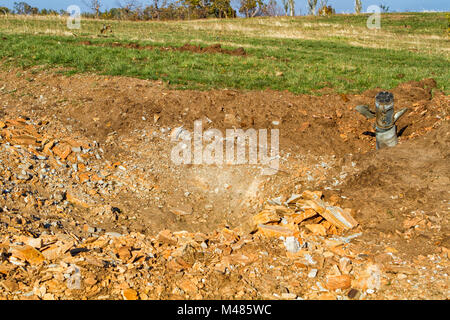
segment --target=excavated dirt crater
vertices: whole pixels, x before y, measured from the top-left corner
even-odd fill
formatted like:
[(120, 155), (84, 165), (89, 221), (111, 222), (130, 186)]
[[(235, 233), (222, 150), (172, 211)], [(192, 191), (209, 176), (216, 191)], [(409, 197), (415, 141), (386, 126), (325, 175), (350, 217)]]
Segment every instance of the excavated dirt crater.
[[(449, 98), (437, 89), (433, 79), (404, 83), (393, 90), (396, 109), (407, 107), (411, 110), (399, 121), (400, 143), (396, 148), (376, 151), (372, 123), (354, 111), (355, 105), (364, 104), (373, 105), (375, 95), (384, 88), (376, 88), (357, 95), (328, 94), (321, 96), (311, 96), (272, 91), (242, 92), (234, 90), (192, 91), (178, 91), (167, 88), (163, 83), (128, 78), (81, 75), (66, 77), (50, 72), (33, 73), (29, 70), (19, 77), (12, 71), (2, 71), (0, 80), (2, 112), (0, 120), (22, 117), (45, 122), (45, 130), (59, 136), (87, 139), (101, 148), (105, 166), (115, 168), (114, 176), (117, 182), (114, 191), (90, 195), (88, 183), (83, 194), (78, 196), (81, 204), (76, 212), (90, 223), (106, 229), (126, 228), (148, 234), (155, 234), (164, 229), (198, 231), (207, 231), (223, 225), (235, 227), (259, 210), (267, 199), (277, 198), (286, 199), (293, 193), (305, 190), (323, 190), (327, 198), (334, 197), (336, 203), (354, 210), (354, 216), (366, 231), (364, 235), (369, 243), (375, 243), (380, 232), (405, 249), (405, 254), (425, 254), (434, 250), (435, 246), (448, 246), (448, 238), (449, 132)], [(280, 129), (280, 168), (275, 175), (261, 176), (259, 165), (175, 165), (169, 156), (174, 145), (170, 138), (176, 128), (192, 131), (195, 120), (202, 120), (204, 129), (213, 128), (224, 132), (229, 128)], [(405, 240), (404, 221), (418, 216), (426, 218), (442, 227), (427, 230)], [(119, 209), (124, 220), (99, 219), (99, 209), (106, 204)], [(61, 191), (70, 190), (70, 185), (62, 180)]]

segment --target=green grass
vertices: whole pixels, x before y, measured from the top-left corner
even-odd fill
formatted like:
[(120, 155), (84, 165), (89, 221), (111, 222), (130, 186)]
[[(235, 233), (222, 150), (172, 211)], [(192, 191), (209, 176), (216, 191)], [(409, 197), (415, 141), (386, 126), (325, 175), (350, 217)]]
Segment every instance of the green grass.
[[(377, 87), (389, 89), (402, 82), (427, 78), (436, 78), (440, 89), (448, 93), (450, 80), (449, 71), (447, 21), (444, 14), (400, 14), (382, 16), (382, 30), (369, 30), (364, 26), (368, 16), (341, 15), (330, 17), (271, 18), (169, 22), (107, 22), (113, 25), (114, 35), (108, 38), (98, 37), (98, 31), (104, 22), (92, 20), (82, 21), (82, 28), (75, 37), (66, 29), (64, 21), (59, 19), (38, 19), (19, 17), (0, 18), (0, 58), (5, 64), (27, 68), (38, 65), (66, 68), (68, 73), (92, 72), (108, 75), (118, 75), (149, 79), (161, 79), (180, 89), (232, 88), (254, 90), (270, 88), (276, 90), (288, 90), (295, 93), (317, 93), (322, 87), (332, 88), (337, 92), (349, 92), (354, 93)], [(181, 46), (187, 42), (204, 45), (219, 43), (230, 50), (243, 45), (249, 56), (241, 57), (220, 54), (201, 54), (186, 52), (156, 50), (140, 50), (117, 47), (80, 45), (86, 39), (95, 44), (105, 44), (113, 42), (148, 44), (156, 47)]]

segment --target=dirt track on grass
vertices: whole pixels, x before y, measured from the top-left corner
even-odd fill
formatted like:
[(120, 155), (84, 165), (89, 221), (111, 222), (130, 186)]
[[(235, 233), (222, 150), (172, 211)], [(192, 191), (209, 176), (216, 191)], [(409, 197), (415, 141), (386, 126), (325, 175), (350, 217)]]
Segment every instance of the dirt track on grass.
[(83, 41), (79, 44), (90, 46), (100, 46), (119, 47), (131, 49), (144, 50), (153, 50), (158, 49), (162, 51), (174, 51), (189, 52), (203, 54), (225, 54), (235, 56), (247, 56), (247, 53), (244, 48), (240, 47), (236, 49), (228, 49), (222, 48), (221, 44), (216, 44), (204, 47), (187, 43), (180, 47), (175, 47), (171, 46), (165, 47), (160, 47), (149, 45), (142, 45), (135, 43), (122, 43), (116, 42), (100, 44), (93, 43), (90, 41)]

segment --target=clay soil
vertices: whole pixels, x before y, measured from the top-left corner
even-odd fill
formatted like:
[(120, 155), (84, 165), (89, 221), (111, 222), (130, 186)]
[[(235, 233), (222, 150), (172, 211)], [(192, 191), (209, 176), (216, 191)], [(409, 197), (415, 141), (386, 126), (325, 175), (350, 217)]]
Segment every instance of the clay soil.
[(209, 46), (204, 47), (187, 43), (180, 47), (175, 47), (171, 46), (167, 47), (159, 47), (148, 45), (144, 46), (136, 43), (123, 44), (125, 43), (114, 42), (106, 44), (96, 44), (89, 41), (83, 41), (79, 43), (82, 45), (95, 46), (104, 46), (119, 47), (135, 49), (140, 50), (152, 50), (159, 49), (163, 51), (185, 51), (194, 53), (205, 54), (205, 53), (212, 54), (212, 53), (225, 54), (236, 56), (246, 56), (247, 54), (244, 48), (241, 47), (233, 50), (222, 48), (221, 44), (216, 44)]
[[(100, 156), (95, 161), (97, 172), (108, 171), (109, 177), (114, 177), (115, 185), (103, 188), (95, 187), (93, 174), (83, 183), (75, 172), (59, 176), (59, 181), (40, 185), (24, 182), (23, 189), (50, 199), (58, 192), (69, 195), (70, 217), (77, 222), (63, 226), (79, 239), (86, 238), (87, 226), (122, 234), (137, 233), (149, 238), (155, 237), (163, 230), (197, 232), (209, 234), (215, 230), (242, 230), (243, 223), (259, 212), (269, 200), (279, 197), (284, 201), (295, 193), (300, 194), (306, 190), (320, 190), (325, 200), (350, 210), (360, 226), (341, 235), (362, 234), (351, 241), (357, 256), (365, 261), (382, 266), (383, 278), (381, 287), (365, 292), (363, 287), (358, 289), (362, 294), (355, 297), (386, 299), (448, 299), (448, 248), (450, 244), (448, 222), (450, 170), (449, 98), (437, 89), (433, 79), (405, 83), (392, 90), (396, 109), (408, 107), (410, 111), (397, 123), (401, 135), (397, 147), (376, 151), (372, 123), (354, 111), (355, 106), (363, 103), (373, 107), (374, 97), (382, 88), (375, 88), (358, 95), (326, 94), (321, 96), (295, 95), (288, 92), (267, 91), (245, 92), (235, 90), (179, 91), (168, 88), (165, 83), (126, 78), (91, 75), (62, 76), (53, 71), (35, 70), (0, 71), (0, 121), (8, 125), (7, 120), (21, 118), (34, 123), (38, 131), (61, 140), (68, 139), (82, 141), (95, 147)], [(272, 176), (259, 176), (260, 167), (247, 165), (236, 166), (176, 165), (171, 162), (170, 153), (174, 143), (169, 139), (175, 128), (182, 127), (191, 131), (195, 120), (202, 120), (204, 129), (213, 128), (223, 131), (230, 128), (280, 129), (280, 170)], [(235, 297), (246, 298), (355, 298), (354, 291), (335, 291), (321, 288), (317, 283), (322, 275), (320, 267), (318, 278), (306, 277), (303, 284), (296, 275), (298, 270), (288, 264), (283, 266), (282, 276), (291, 276), (289, 284), (280, 284), (276, 272), (272, 278), (253, 283), (252, 290), (239, 289), (247, 275), (226, 274), (207, 278), (208, 285), (198, 285), (190, 296), (188, 284), (184, 290), (174, 290), (178, 277), (163, 279), (157, 293), (141, 293), (140, 298), (231, 298)], [(258, 239), (243, 246), (248, 255), (266, 250), (273, 256), (287, 256), (284, 247), (278, 239)], [(0, 204), (44, 219), (39, 210), (31, 208), (23, 201), (7, 200), (6, 195)], [(124, 297), (103, 291), (88, 297), (104, 296), (115, 299)], [(325, 270), (329, 259), (342, 258), (337, 252), (325, 255)], [(5, 158), (4, 165), (11, 169), (20, 165)], [(63, 298), (86, 297), (85, 293), (77, 292)], [(112, 210), (112, 215), (101, 215), (101, 210)]]

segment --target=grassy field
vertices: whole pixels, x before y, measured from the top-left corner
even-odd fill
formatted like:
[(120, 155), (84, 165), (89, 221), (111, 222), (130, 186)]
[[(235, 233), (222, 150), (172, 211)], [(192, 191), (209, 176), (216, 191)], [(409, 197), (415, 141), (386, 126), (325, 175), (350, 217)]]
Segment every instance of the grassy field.
[[(370, 30), (366, 27), (367, 15), (338, 15), (330, 17), (284, 17), (220, 20), (206, 20), (171, 22), (129, 22), (108, 21), (114, 32), (108, 37), (99, 37), (99, 30), (105, 21), (83, 20), (81, 29), (73, 33), (67, 29), (65, 20), (58, 17), (36, 17), (0, 16), (0, 58), (5, 66), (12, 65), (26, 67), (39, 65), (47, 68), (62, 67), (69, 73), (92, 72), (109, 75), (121, 75), (149, 79), (161, 79), (180, 89), (236, 88), (250, 90), (266, 89), (287, 90), (296, 93), (308, 93), (319, 94), (322, 88), (331, 88), (337, 92), (357, 92), (376, 87), (391, 88), (402, 82), (434, 77), (438, 82), (438, 86), (448, 94), (450, 78), (448, 19), (445, 13), (403, 13), (382, 15), (381, 30)], [(129, 43), (159, 47), (179, 47), (186, 43), (206, 46), (219, 43), (225, 48), (233, 49), (243, 46), (248, 56), (234, 56), (223, 54), (202, 54), (187, 52), (160, 50), (140, 50), (131, 48), (107, 46), (112, 42)], [(81, 45), (88, 40), (97, 46)]]

